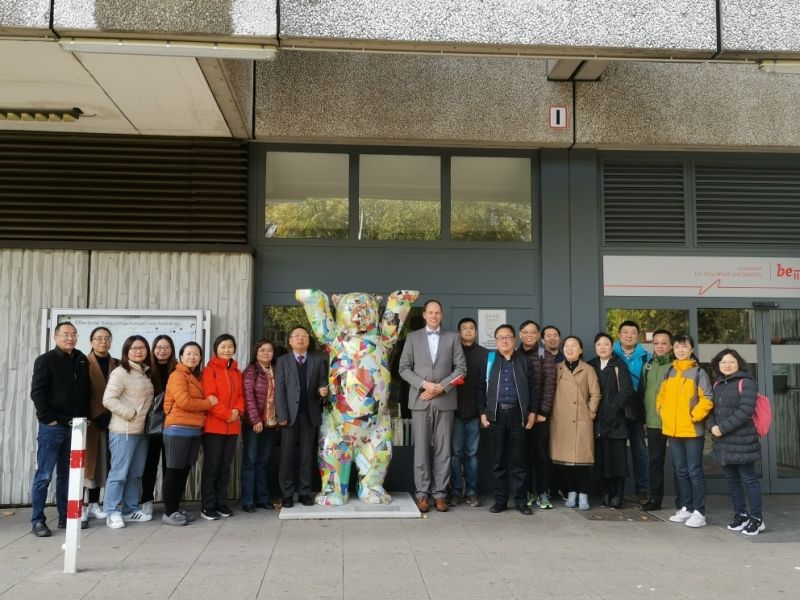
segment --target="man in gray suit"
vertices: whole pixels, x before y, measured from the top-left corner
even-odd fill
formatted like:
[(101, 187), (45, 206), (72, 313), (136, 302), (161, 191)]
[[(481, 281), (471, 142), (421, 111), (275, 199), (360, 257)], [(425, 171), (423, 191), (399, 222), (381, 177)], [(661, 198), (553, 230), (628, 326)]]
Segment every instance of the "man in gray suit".
[[(314, 452), (317, 445), (316, 428), (321, 425), (322, 398), (328, 396), (326, 362), (323, 357), (308, 352), (310, 339), (308, 331), (303, 327), (296, 327), (290, 332), (289, 343), (292, 351), (278, 358), (275, 368), (275, 394), (276, 416), (282, 429), (279, 475), (279, 482), (283, 498), (282, 505), (286, 508), (293, 507), (296, 475), (299, 482), (297, 489), (299, 500), (304, 506), (312, 506), (314, 501), (311, 495), (311, 477)], [(297, 472), (294, 465), (296, 453), (298, 465)]]
[(414, 440), (414, 473), (417, 506), (423, 514), (429, 510), (428, 494), (432, 495), (438, 512), (448, 512), (446, 490), (450, 474), (451, 442), (455, 410), (457, 406), (457, 393), (452, 380), (466, 375), (466, 362), (458, 334), (441, 330), (442, 308), (438, 300), (431, 299), (426, 302), (423, 309), (423, 317), (427, 327), (411, 333), (407, 336), (399, 364), (399, 374), (410, 385), (409, 398), (409, 408), (412, 413), (412, 424)]

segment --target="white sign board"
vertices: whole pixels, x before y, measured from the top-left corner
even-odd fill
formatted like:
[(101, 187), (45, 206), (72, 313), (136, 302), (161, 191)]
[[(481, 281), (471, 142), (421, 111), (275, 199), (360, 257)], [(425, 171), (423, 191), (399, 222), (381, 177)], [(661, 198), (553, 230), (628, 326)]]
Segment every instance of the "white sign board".
[(490, 349), (496, 349), (494, 335), (495, 330), (498, 326), (507, 323), (506, 309), (478, 309), (478, 344)]
[(57, 324), (69, 320), (78, 330), (77, 348), (86, 354), (91, 350), (90, 332), (96, 327), (101, 326), (108, 328), (112, 333), (111, 355), (120, 359), (122, 346), (126, 338), (132, 335), (143, 335), (151, 345), (156, 336), (163, 334), (169, 335), (173, 341), (177, 352), (184, 343), (193, 340), (206, 349), (208, 345), (210, 310), (137, 310), (71, 309), (45, 309), (43, 317), (43, 338), (44, 352), (53, 346), (52, 332)]
[(684, 297), (800, 298), (800, 258), (756, 257), (651, 256), (603, 256), (603, 283), (605, 296), (661, 296)]
[(549, 108), (549, 128), (568, 128), (567, 113), (567, 106), (550, 105)]

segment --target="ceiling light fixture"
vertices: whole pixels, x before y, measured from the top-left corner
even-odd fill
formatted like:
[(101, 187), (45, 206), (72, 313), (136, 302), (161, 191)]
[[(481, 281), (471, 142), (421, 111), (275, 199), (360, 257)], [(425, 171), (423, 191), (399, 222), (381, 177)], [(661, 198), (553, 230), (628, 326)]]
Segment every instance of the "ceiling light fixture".
[(70, 109), (14, 108), (0, 108), (0, 121), (50, 122), (54, 123), (67, 122), (74, 122), (83, 116), (87, 116), (80, 108), (74, 107)]
[(212, 42), (198, 42), (130, 39), (85, 38), (68, 37), (58, 40), (63, 50), (74, 52), (83, 52), (113, 54), (171, 56), (181, 57), (264, 60), (270, 60), (274, 58), (277, 51), (275, 47), (264, 45), (254, 44)]
[(759, 70), (768, 73), (795, 74), (800, 74), (800, 60), (763, 60), (759, 62)]

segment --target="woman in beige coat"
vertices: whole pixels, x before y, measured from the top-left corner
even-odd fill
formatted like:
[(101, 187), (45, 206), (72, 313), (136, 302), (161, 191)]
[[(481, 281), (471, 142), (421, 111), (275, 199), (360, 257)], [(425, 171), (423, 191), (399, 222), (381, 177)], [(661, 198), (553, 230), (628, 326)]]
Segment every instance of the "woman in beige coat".
[(123, 346), (121, 364), (110, 375), (103, 398), (103, 404), (112, 414), (109, 426), (109, 445), (111, 453), (111, 469), (108, 477), (104, 502), (104, 510), (107, 514), (106, 524), (113, 529), (124, 527), (127, 521), (150, 521), (153, 517), (140, 511), (141, 479), (147, 455), (148, 443), (145, 431), (145, 419), (154, 399), (154, 387), (149, 373), (150, 353), (147, 340), (141, 336), (136, 335), (127, 338)]
[(574, 508), (577, 504), (581, 510), (589, 510), (588, 496), (591, 468), (594, 462), (594, 439), (593, 424), (601, 398), (599, 384), (595, 370), (581, 359), (583, 348), (582, 340), (575, 336), (567, 336), (563, 345), (564, 361), (557, 366), (556, 389), (550, 420), (550, 451), (552, 463), (561, 466), (563, 484), (569, 493), (565, 505), (569, 508)]

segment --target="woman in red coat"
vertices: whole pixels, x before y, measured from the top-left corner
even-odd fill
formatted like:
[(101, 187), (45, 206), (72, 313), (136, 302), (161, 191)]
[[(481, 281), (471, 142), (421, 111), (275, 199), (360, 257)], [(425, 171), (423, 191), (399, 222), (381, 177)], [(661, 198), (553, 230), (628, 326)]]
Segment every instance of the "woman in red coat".
[(222, 334), (215, 339), (213, 346), (213, 356), (201, 374), (205, 397), (215, 397), (218, 401), (207, 413), (203, 430), (202, 442), (204, 454), (201, 484), (201, 515), (204, 519), (214, 520), (234, 514), (227, 504), (231, 465), (240, 431), (240, 418), (245, 406), (242, 385), (242, 375), (234, 358), (236, 347), (235, 338), (229, 334)]

